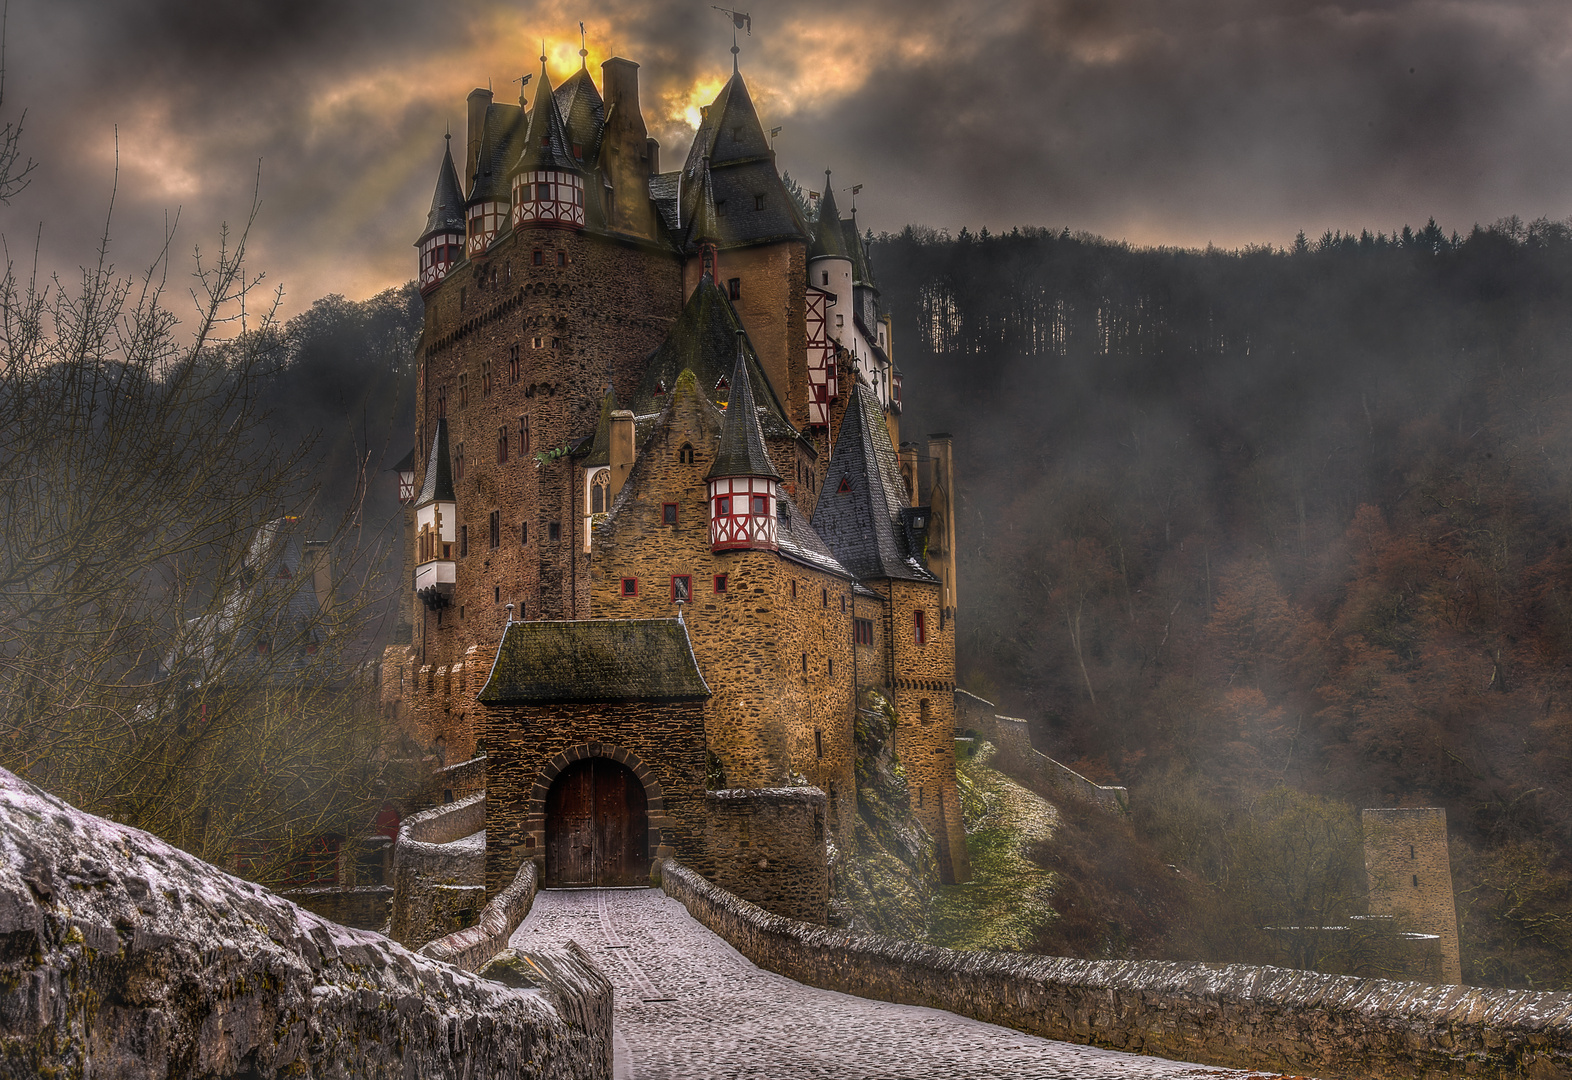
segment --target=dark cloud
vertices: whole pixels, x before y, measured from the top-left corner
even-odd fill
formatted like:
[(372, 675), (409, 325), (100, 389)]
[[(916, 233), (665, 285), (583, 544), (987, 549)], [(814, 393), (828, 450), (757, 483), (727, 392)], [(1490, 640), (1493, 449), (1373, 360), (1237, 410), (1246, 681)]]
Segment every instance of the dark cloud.
[[(1470, 3), (1412, 0), (1360, 3), (1133, 0), (1048, 0), (1023, 4), (852, 0), (758, 6), (742, 60), (767, 122), (786, 127), (778, 146), (783, 166), (816, 188), (830, 166), (837, 184), (865, 183), (858, 217), (875, 230), (919, 222), (949, 228), (1047, 223), (1150, 243), (1285, 243), (1298, 228), (1389, 229), (1432, 216), (1457, 229), (1506, 215), (1572, 215), (1567, 125), (1572, 79), (1561, 60), (1572, 39), (1565, 5), (1534, 0)], [(167, 209), (180, 208), (186, 244), (244, 216), (260, 162), (263, 204), (253, 247), (260, 262), (289, 288), (291, 311), (330, 290), (361, 297), (407, 276), (446, 124), (461, 125), (464, 94), (487, 81), (504, 97), (547, 37), (554, 76), (572, 70), (581, 10), (553, 2), (519, 5), (363, 0), (220, 3), (191, 0), (125, 0), (119, 4), (18, 0), (12, 9), (6, 108), (28, 109), (27, 149), (40, 163), (36, 184), (0, 216), (13, 248), (43, 220), (45, 265), (68, 267), (90, 255), (111, 187), (118, 125), (120, 164), (115, 250), (128, 268), (153, 250)], [(610, 1), (586, 19), (594, 62), (615, 51), (640, 62), (646, 112), (671, 161), (686, 148), (683, 112), (729, 72), (730, 24), (703, 3)]]

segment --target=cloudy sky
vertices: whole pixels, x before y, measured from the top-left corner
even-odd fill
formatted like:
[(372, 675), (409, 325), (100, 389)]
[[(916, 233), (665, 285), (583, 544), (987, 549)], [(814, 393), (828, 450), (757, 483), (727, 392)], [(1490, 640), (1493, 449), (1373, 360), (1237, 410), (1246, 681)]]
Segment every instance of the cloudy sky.
[[(1063, 225), (1144, 244), (1287, 244), (1298, 229), (1388, 230), (1433, 216), (1450, 230), (1510, 216), (1572, 216), (1572, 5), (1560, 0), (1349, 0), (754, 0), (741, 62), (766, 125), (784, 128), (776, 146), (783, 168), (816, 189), (830, 167), (837, 187), (864, 184), (858, 219), (876, 231), (916, 223), (947, 228)], [(64, 274), (92, 256), (119, 168), (112, 232), (116, 266), (130, 271), (153, 255), (166, 221), (179, 217), (178, 249), (213, 245), (219, 223), (244, 221), (260, 170), (261, 211), (252, 236), (252, 262), (285, 288), (289, 314), (332, 291), (359, 299), (413, 276), (415, 239), (431, 196), (446, 126), (461, 134), (467, 91), (491, 83), (501, 100), (517, 95), (512, 80), (536, 69), (543, 37), (554, 82), (578, 67), (578, 20), (585, 21), (591, 70), (611, 54), (640, 62), (645, 117), (670, 163), (686, 150), (699, 104), (708, 101), (730, 70), (731, 23), (704, 0), (611, 0), (575, 7), (556, 0), (10, 0), (4, 118), (26, 113), (24, 151), (38, 162), (31, 188), (0, 211), (9, 256)]]

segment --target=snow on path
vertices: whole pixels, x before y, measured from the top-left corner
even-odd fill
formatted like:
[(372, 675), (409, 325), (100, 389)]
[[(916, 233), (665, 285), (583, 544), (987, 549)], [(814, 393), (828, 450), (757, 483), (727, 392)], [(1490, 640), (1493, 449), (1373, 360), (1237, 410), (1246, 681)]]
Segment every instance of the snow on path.
[(522, 949), (574, 940), (587, 950), (614, 985), (617, 1076), (637, 1080), (792, 1080), (821, 1077), (842, 1080), (953, 1080), (966, 1077), (1097, 1080), (1192, 1077), (1244, 1078), (1261, 1074), (1223, 1070), (1042, 1039), (938, 1010), (879, 1002), (807, 986), (759, 968), (691, 917), (681, 904), (655, 889), (544, 890), (509, 944)]

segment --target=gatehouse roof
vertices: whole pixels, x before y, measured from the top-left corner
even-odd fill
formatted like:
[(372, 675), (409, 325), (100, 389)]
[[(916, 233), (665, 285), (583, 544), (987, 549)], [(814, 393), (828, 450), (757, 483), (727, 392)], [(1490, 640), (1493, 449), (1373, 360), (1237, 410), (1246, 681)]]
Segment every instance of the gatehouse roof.
[(628, 701), (696, 701), (710, 698), (711, 692), (700, 673), (684, 623), (680, 619), (513, 622), (507, 626), (487, 683), (476, 700), (487, 705)]

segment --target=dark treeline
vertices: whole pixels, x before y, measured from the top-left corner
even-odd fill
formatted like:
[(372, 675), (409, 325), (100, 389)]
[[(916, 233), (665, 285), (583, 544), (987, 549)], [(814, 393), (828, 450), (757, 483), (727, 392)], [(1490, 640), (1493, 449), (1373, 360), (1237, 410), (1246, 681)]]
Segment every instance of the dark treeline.
[(1090, 774), (1131, 784), (1142, 830), (1193, 877), (1228, 890), (1247, 861), (1229, 838), (1292, 789), (1333, 815), (1363, 806), (1441, 805), (1449, 809), (1467, 981), (1493, 985), (1572, 986), (1572, 786), (1572, 393), (1572, 231), (1559, 223), (1510, 220), (1457, 237), (1436, 227), (1299, 240), (1291, 250), (1199, 251), (1140, 249), (1063, 231), (882, 235), (872, 247), (911, 404), (901, 422), (907, 440), (941, 429), (954, 433), (962, 494), (959, 661), (963, 683), (1032, 721), (1039, 746)]

